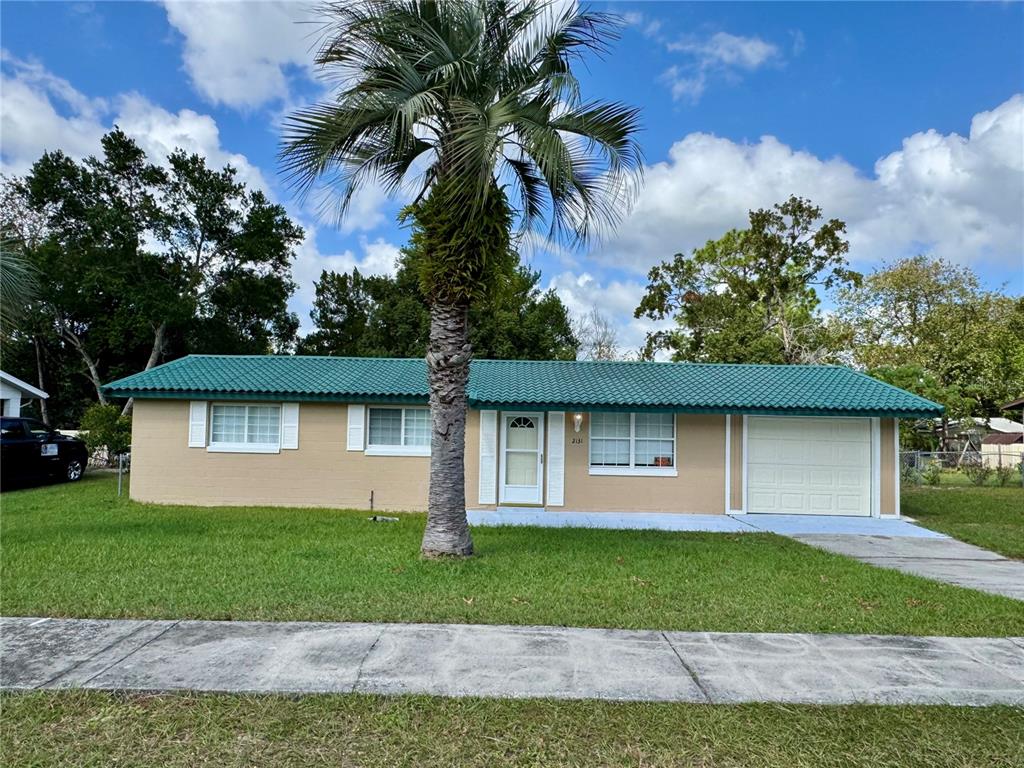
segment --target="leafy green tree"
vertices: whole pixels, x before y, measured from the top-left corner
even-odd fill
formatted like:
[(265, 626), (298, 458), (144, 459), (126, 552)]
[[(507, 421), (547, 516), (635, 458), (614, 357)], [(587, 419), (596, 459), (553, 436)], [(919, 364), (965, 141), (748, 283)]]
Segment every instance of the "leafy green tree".
[[(15, 345), (33, 340), (40, 382), (44, 363), (56, 367), (49, 383), (60, 384), (75, 370), (69, 359), (76, 356), (97, 401), (105, 403), (102, 382), (157, 364), (167, 355), (209, 350), (224, 353), (291, 351), (297, 336), (298, 320), (286, 307), (293, 288), (290, 263), (303, 232), (287, 216), (282, 206), (270, 203), (262, 192), (247, 190), (231, 167), (210, 169), (203, 158), (175, 150), (162, 165), (154, 165), (132, 139), (116, 128), (102, 138), (102, 154), (78, 162), (59, 151), (44, 153), (24, 179), (3, 179), (2, 194), (5, 206), (0, 218), (4, 231), (21, 232), (22, 250), (40, 277), (40, 290), (16, 329), (8, 335)], [(53, 401), (62, 411), (80, 413), (88, 398), (59, 391)]]
[[(179, 278), (176, 288), (177, 307), (195, 327), (192, 336), (203, 346), (240, 352), (288, 352), (294, 347), (298, 327), (297, 318), (287, 310), (287, 301), (295, 289), (290, 270), (295, 248), (302, 240), (303, 231), (289, 219), (282, 205), (272, 204), (260, 190), (247, 190), (230, 165), (217, 171), (208, 167), (204, 157), (177, 150), (168, 157), (169, 175), (161, 196), (163, 227), (159, 233), (166, 246), (166, 256), (172, 273)], [(205, 333), (212, 330), (214, 334), (204, 340)]]
[[(379, 302), (392, 293), (394, 281), (388, 278), (364, 277), (356, 268), (350, 273), (340, 273), (324, 270), (315, 284), (315, 296), (310, 315), (316, 329), (301, 340), (298, 347), (298, 354), (346, 356), (402, 356), (388, 354), (374, 355), (369, 351), (370, 345), (367, 337), (372, 315), (376, 313)], [(396, 345), (404, 339), (394, 339)]]
[(131, 417), (121, 413), (121, 409), (115, 405), (95, 403), (84, 412), (81, 421), (81, 428), (85, 433), (83, 437), (91, 454), (101, 451), (106, 451), (108, 465), (112, 463), (117, 455), (128, 452), (131, 444)]
[[(946, 421), (970, 416), (996, 416), (1000, 405), (1024, 392), (1024, 300), (982, 289), (977, 276), (970, 268), (922, 255), (893, 262), (868, 276), (861, 286), (839, 292), (837, 315), (852, 333), (854, 360), (858, 365), (947, 406), (941, 436), (947, 435)], [(894, 372), (903, 372), (899, 381), (892, 378)]]
[(822, 210), (807, 200), (793, 196), (779, 205), (750, 212), (748, 229), (734, 230), (696, 250), (689, 256), (680, 253), (650, 270), (648, 289), (634, 315), (656, 320), (673, 319), (677, 328), (649, 334), (644, 353), (649, 358), (660, 349), (668, 350), (676, 360), (765, 363), (809, 363), (827, 360), (842, 348), (843, 338), (839, 328), (826, 322), (818, 311), (819, 299), (816, 288), (827, 290), (859, 283), (860, 275), (849, 268), (845, 256), (848, 250), (844, 223), (836, 218), (822, 223)]
[(571, 360), (576, 357), (578, 346), (567, 309), (553, 289), (542, 292), (539, 287), (540, 273), (525, 266), (519, 265), (501, 282), (493, 298), (470, 309), (470, 337), (474, 353), (484, 358), (495, 359)]
[[(323, 272), (315, 286), (316, 294), (310, 315), (316, 329), (300, 342), (299, 353), (347, 356), (422, 357), (426, 352), (429, 337), (429, 306), (418, 290), (418, 279), (412, 270), (407, 248), (402, 254), (396, 277), (378, 276), (365, 277), (355, 270), (350, 273)], [(475, 356), (492, 359), (574, 359), (578, 345), (565, 306), (553, 291), (542, 292), (539, 288), (540, 273), (520, 265), (516, 256), (513, 271), (496, 282), (487, 301), (478, 303), (469, 309), (470, 340)]]
[(428, 519), (421, 550), (426, 556), (471, 555), (472, 543), (465, 515), (464, 464), (466, 389), (471, 351), (468, 312), (507, 266), (510, 228), (517, 218), (521, 227), (532, 227), (547, 219), (553, 237), (581, 243), (621, 216), (630, 185), (625, 182), (643, 166), (635, 137), (638, 111), (612, 103), (583, 102), (573, 67), (589, 52), (603, 52), (614, 31), (613, 17), (572, 7), (561, 9), (545, 2), (502, 0), (364, 0), (325, 6), (325, 35), (315, 63), (340, 84), (333, 99), (296, 112), (286, 123), (282, 163), (301, 191), (322, 180), (339, 185), (342, 210), (362, 187), (374, 181), (392, 193), (408, 182), (418, 185), (415, 203), (408, 209), (420, 288), (431, 309), (427, 361), (432, 419), (432, 439)]
[(13, 180), (13, 190), (23, 198), (24, 206), (45, 220), (44, 235), (26, 251), (42, 280), (37, 307), (62, 343), (78, 354), (99, 401), (104, 402), (101, 386), (107, 361), (118, 347), (131, 348), (139, 341), (140, 321), (134, 302), (146, 289), (144, 279), (155, 262), (140, 246), (156, 212), (146, 188), (160, 179), (160, 170), (148, 164), (138, 147), (122, 133), (115, 131), (102, 138), (103, 156), (78, 163), (60, 152), (45, 153), (23, 181)]

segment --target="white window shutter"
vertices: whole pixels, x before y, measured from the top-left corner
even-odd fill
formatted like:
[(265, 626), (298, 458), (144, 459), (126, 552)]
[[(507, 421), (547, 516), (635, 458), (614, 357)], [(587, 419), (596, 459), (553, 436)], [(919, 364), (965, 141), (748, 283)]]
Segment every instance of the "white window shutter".
[(549, 431), (547, 461), (547, 506), (564, 506), (565, 440), (565, 412), (549, 412), (548, 417), (548, 427)]
[(497, 434), (497, 412), (493, 410), (485, 410), (480, 412), (479, 446), (479, 504), (495, 504), (497, 493), (496, 470)]
[(282, 405), (281, 418), (281, 449), (298, 449), (299, 429), (299, 403), (285, 403)]
[(206, 447), (206, 437), (207, 431), (206, 427), (208, 404), (206, 401), (190, 401), (189, 416), (188, 447)]
[(352, 451), (364, 451), (364, 438), (365, 406), (360, 404), (349, 404), (348, 409), (347, 440), (347, 450)]

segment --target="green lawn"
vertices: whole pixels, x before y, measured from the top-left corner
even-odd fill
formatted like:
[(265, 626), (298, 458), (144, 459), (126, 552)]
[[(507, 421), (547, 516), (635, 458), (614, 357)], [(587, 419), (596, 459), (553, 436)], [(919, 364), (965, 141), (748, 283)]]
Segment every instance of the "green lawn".
[(332, 765), (497, 768), (504, 766), (671, 766), (804, 768), (831, 766), (875, 768), (1007, 767), (1024, 765), (1024, 710), (1010, 708), (745, 706), (445, 699), (421, 697), (323, 696), (301, 698), (211, 695), (131, 695), (78, 691), (6, 695), (2, 698), (3, 722), (0, 738), (4, 763), (13, 766), (161, 766), (165, 768)]
[(278, 508), (205, 508), (146, 505), (117, 498), (112, 477), (92, 477), (74, 485), (60, 485), (10, 492), (1, 497), (0, 609), (4, 615), (538, 624), (691, 630), (845, 632), (960, 635), (1024, 635), (1024, 604), (872, 567), (769, 534), (715, 534), (524, 528), (476, 528), (477, 558), (455, 562), (423, 561), (417, 556), (424, 516), (404, 515), (398, 523), (370, 523), (361, 512)]
[(904, 488), (902, 495), (902, 514), (913, 518), (925, 526), (967, 542), (999, 552), (1008, 557), (1024, 559), (1024, 491), (1020, 488), (954, 487)]

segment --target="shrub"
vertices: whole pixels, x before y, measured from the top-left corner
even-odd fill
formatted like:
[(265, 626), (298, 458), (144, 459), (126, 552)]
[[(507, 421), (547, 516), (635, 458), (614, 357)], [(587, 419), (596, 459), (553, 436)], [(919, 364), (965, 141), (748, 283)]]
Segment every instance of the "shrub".
[(975, 486), (983, 486), (993, 473), (993, 469), (982, 462), (972, 462), (964, 462), (961, 468), (963, 472)]
[(997, 484), (1001, 487), (1005, 487), (1013, 479), (1016, 472), (1015, 468), (1011, 466), (1005, 466), (1001, 465), (995, 469), (995, 477)]
[(86, 433), (82, 436), (91, 454), (105, 452), (107, 461), (112, 462), (114, 456), (129, 451), (131, 440), (131, 417), (121, 415), (121, 409), (115, 405), (103, 405), (98, 403), (89, 407), (82, 416), (80, 428)]
[(921, 473), (922, 478), (927, 485), (937, 486), (940, 484), (942, 472), (942, 466), (940, 461), (936, 460), (931, 460), (926, 464), (924, 469)]
[(901, 483), (906, 484), (919, 485), (922, 481), (922, 474), (912, 462), (902, 461), (900, 467)]

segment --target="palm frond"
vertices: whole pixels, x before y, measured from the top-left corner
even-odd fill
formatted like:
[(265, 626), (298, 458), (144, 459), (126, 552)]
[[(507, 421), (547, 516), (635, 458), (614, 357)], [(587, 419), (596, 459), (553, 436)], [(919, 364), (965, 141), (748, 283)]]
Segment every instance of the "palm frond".
[(390, 192), (406, 187), (414, 168), (422, 172), (415, 193), (421, 197), (438, 181), (466, 207), (468, 223), (505, 177), (515, 189), (512, 198), (521, 228), (536, 228), (546, 221), (553, 238), (581, 244), (615, 222), (627, 211), (644, 162), (635, 138), (639, 125), (639, 111), (625, 105), (601, 102), (581, 103), (579, 83), (572, 70), (585, 55), (603, 55), (617, 35), (616, 17), (538, 0), (344, 0), (321, 7), (325, 20), (316, 62), (326, 74), (345, 70), (333, 99), (295, 112), (286, 120), (280, 159), (287, 181), (302, 195), (317, 185), (335, 185), (342, 216), (355, 193), (372, 180)]

